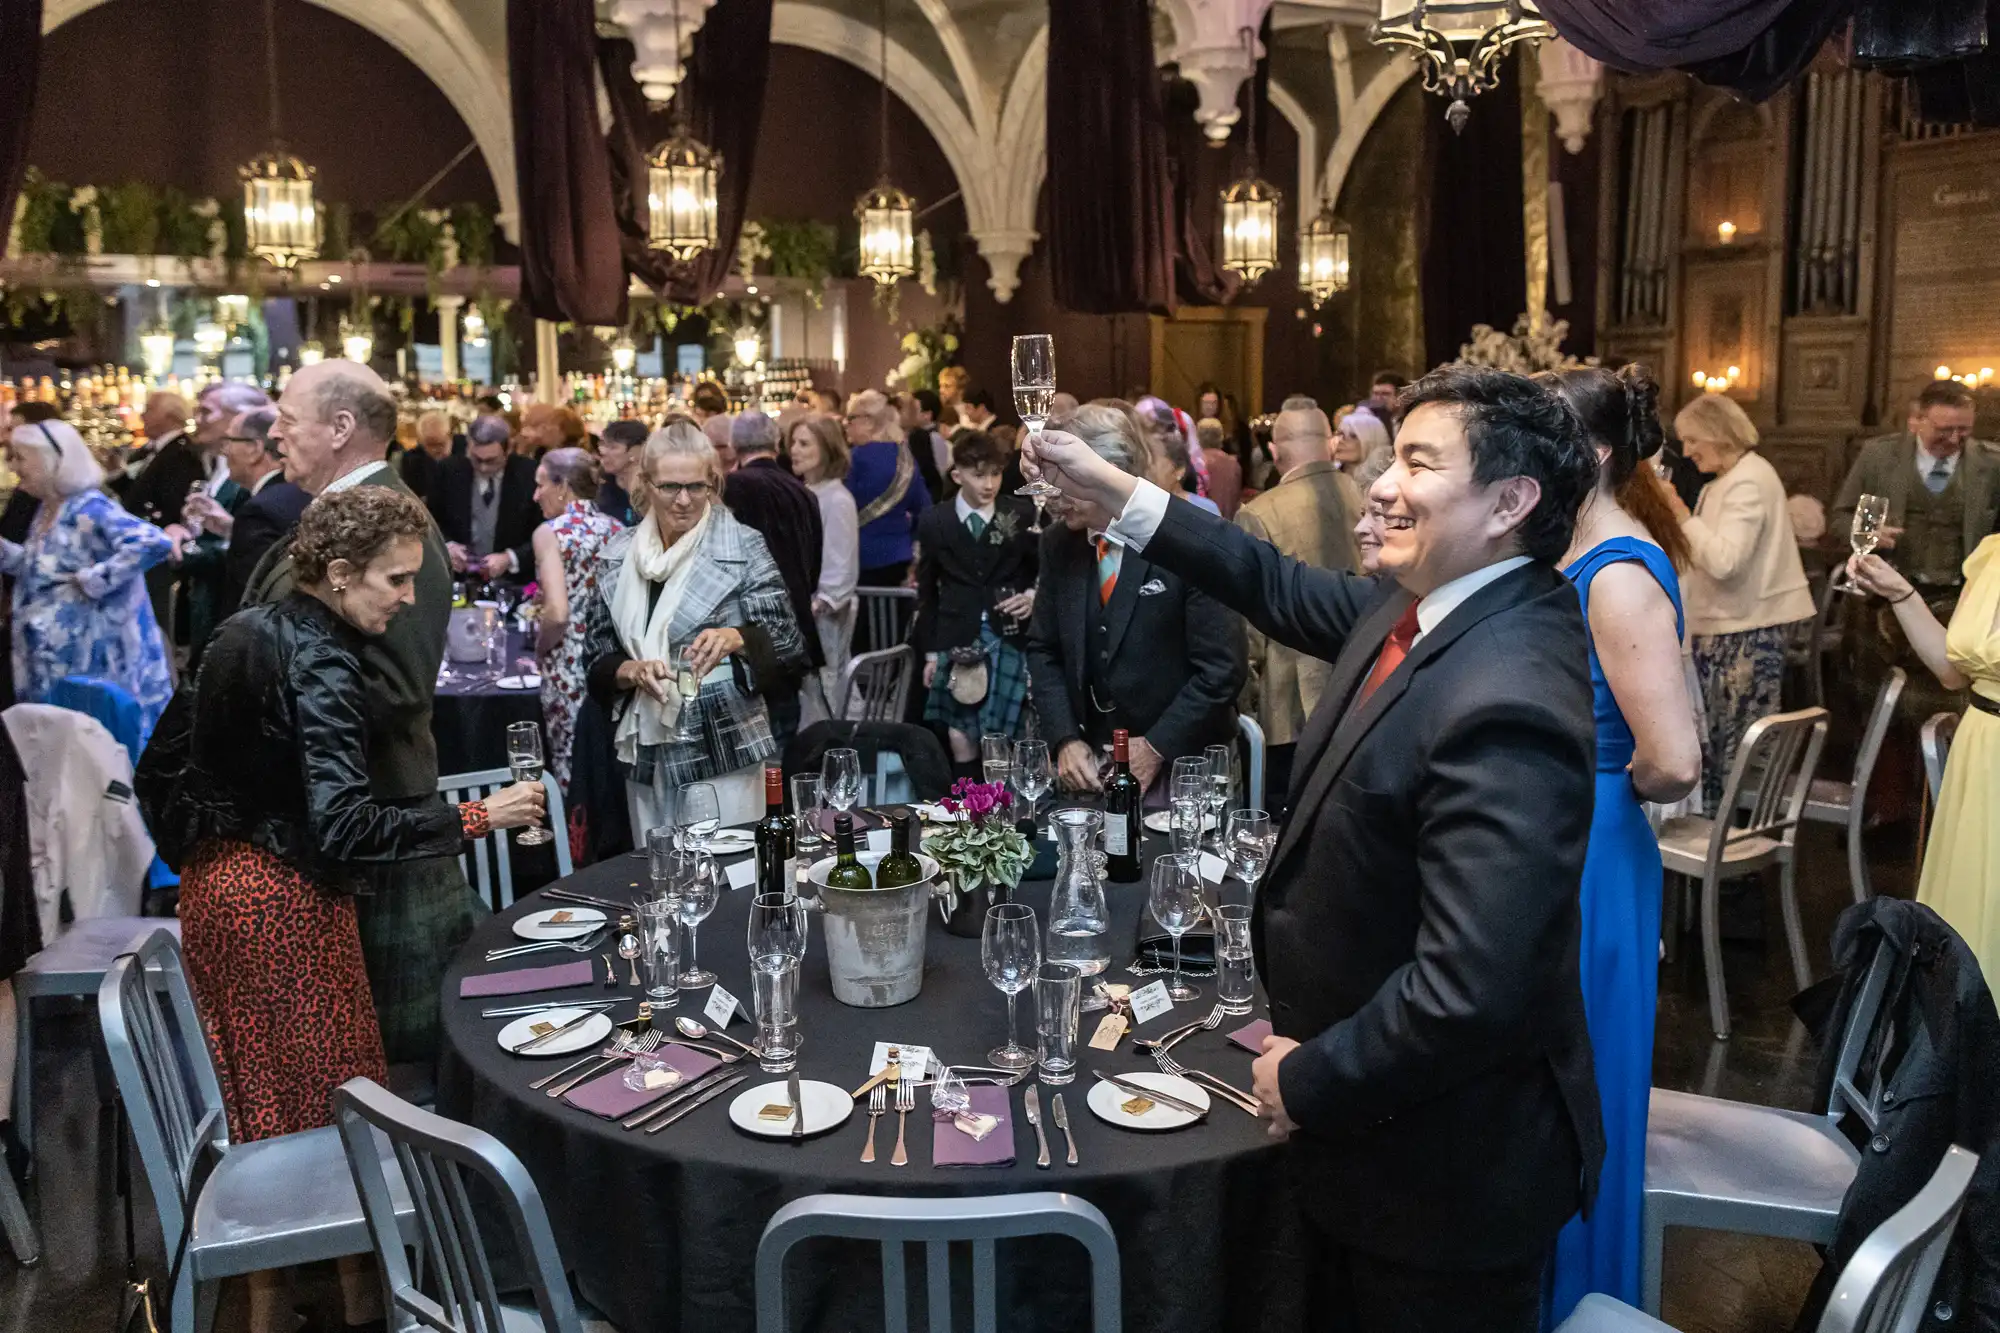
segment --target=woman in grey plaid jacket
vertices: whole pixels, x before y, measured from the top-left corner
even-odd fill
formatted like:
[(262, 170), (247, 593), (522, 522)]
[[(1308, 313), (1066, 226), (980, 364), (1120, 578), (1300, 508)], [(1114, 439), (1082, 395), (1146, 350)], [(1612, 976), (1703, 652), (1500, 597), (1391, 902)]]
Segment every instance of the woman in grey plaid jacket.
[[(700, 430), (682, 420), (653, 433), (644, 446), (639, 478), (647, 515), (606, 549), (605, 560), (616, 567), (587, 613), (585, 648), (589, 690), (614, 720), (614, 748), (624, 774), (635, 842), (651, 829), (672, 824), (675, 795), (684, 783), (707, 780), (716, 786), (724, 823), (753, 819), (762, 809), (761, 767), (779, 754), (758, 682), (797, 674), (807, 662), (806, 647), (778, 569), (761, 535), (737, 521), (719, 501), (721, 470), (713, 447)], [(675, 682), (691, 673), (699, 691), (685, 700)]]

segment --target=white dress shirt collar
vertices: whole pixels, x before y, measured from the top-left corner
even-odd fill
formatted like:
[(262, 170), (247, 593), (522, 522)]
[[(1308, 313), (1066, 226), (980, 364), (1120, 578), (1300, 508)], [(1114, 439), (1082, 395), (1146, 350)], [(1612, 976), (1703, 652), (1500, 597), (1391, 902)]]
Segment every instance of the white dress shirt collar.
[(328, 485), (320, 494), (332, 494), (349, 489), (360, 484), (377, 473), (388, 468), (388, 463), (378, 460), (361, 466), (345, 474)]
[(968, 504), (961, 491), (954, 499), (955, 512), (960, 523), (964, 525), (972, 514), (977, 513), (986, 524), (990, 525), (995, 515), (997, 502), (976, 510)]
[(1413, 644), (1437, 627), (1446, 617), (1483, 588), (1509, 573), (1531, 562), (1531, 557), (1521, 555), (1504, 559), (1451, 580), (1420, 599), (1416, 605), (1418, 632)]
[(1920, 478), (1927, 480), (1941, 464), (1946, 478), (1953, 476), (1963, 455), (1963, 450), (1944, 458), (1940, 458), (1929, 453), (1919, 442), (1916, 448), (1916, 458), (1917, 470)]
[(261, 476), (248, 488), (250, 496), (254, 498), (258, 494), (270, 483), (282, 478), (283, 470), (281, 466), (272, 469)]

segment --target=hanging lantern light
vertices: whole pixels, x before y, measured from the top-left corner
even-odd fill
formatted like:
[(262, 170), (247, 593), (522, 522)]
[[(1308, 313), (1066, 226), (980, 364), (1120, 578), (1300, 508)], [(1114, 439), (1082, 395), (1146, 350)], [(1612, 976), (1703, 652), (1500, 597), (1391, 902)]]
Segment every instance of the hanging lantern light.
[(164, 378), (171, 370), (175, 340), (172, 330), (164, 322), (156, 321), (142, 328), (139, 339), (143, 359), (148, 376), (156, 380)]
[(319, 364), (324, 358), (324, 346), (317, 340), (310, 340), (301, 345), (298, 352), (298, 360), (301, 367)]
[(463, 340), (469, 345), (483, 345), (486, 333), (486, 323), (478, 305), (474, 304), (466, 308), (462, 321)]
[(759, 358), (760, 346), (760, 339), (757, 329), (747, 326), (737, 330), (733, 338), (733, 349), (737, 362), (745, 368), (753, 367)]
[(349, 360), (365, 364), (371, 359), (374, 341), (370, 332), (363, 327), (344, 324), (342, 338), (343, 355)]
[[(1256, 100), (1253, 87), (1246, 126), (1247, 174), (1227, 187), (1221, 194), (1222, 267), (1239, 274), (1246, 283), (1253, 284), (1277, 266), (1278, 213), (1282, 198), (1280, 191), (1259, 177), (1256, 141)], [(1255, 65), (1255, 33), (1246, 26), (1240, 31), (1253, 69)]]
[(636, 363), (637, 348), (628, 333), (620, 332), (609, 343), (610, 356), (615, 370), (621, 374), (630, 374)]
[[(674, 101), (674, 132), (648, 154), (648, 243), (650, 248), (667, 252), (678, 262), (686, 263), (717, 244), (717, 179), (723, 159), (688, 132), (683, 101), (677, 86)], [(680, 51), (680, 13), (678, 0), (674, 7), (675, 53)]]
[(1316, 307), (1333, 295), (1347, 290), (1351, 281), (1351, 228), (1334, 214), (1329, 204), (1323, 203), (1321, 209), (1299, 238), (1299, 287), (1309, 295)]
[(860, 225), (858, 272), (885, 288), (916, 273), (914, 237), (915, 200), (889, 181), (889, 161), (886, 0), (878, 4), (878, 27), (880, 31), (878, 184), (858, 198), (855, 213)]
[(1379, 20), (1369, 30), (1370, 41), (1378, 45), (1405, 50), (1419, 60), (1425, 91), (1452, 98), (1445, 117), (1455, 132), (1461, 132), (1470, 114), (1469, 99), (1497, 86), (1503, 55), (1518, 43), (1556, 36), (1554, 29), (1539, 13), (1535, 0), (1382, 0)]
[(242, 182), (246, 249), (284, 271), (319, 253), (321, 223), (314, 196), (314, 169), (284, 149), (280, 128), (274, 0), (265, 0), (269, 126), (272, 148), (238, 169)]
[(194, 341), (199, 356), (203, 362), (212, 361), (220, 355), (227, 341), (227, 333), (220, 324), (212, 320), (204, 320), (197, 324), (194, 333)]

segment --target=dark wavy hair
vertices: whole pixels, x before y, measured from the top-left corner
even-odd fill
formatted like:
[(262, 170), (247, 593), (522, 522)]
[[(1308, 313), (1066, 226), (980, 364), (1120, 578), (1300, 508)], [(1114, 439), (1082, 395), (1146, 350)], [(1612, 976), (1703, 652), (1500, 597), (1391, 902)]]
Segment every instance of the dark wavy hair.
[(1655, 456), (1664, 444), (1664, 430), (1658, 414), (1660, 388), (1646, 365), (1633, 363), (1614, 371), (1599, 367), (1584, 367), (1538, 376), (1573, 410), (1595, 446), (1609, 450), (1602, 468), (1619, 505), (1640, 522), (1678, 568), (1685, 568), (1691, 554), (1688, 541), (1667, 501), (1660, 480), (1638, 464)]
[(427, 509), (410, 494), (384, 486), (360, 486), (320, 496), (307, 507), (296, 528), (291, 548), (296, 583), (302, 586), (320, 583), (333, 560), (346, 559), (360, 571), (381, 555), (394, 540), (405, 537), (422, 538), (432, 526)]
[(1596, 487), (1596, 456), (1574, 412), (1549, 388), (1523, 376), (1482, 367), (1450, 363), (1423, 376), (1400, 394), (1398, 408), (1405, 421), (1418, 406), (1435, 405), (1454, 410), (1467, 436), (1476, 484), (1489, 487), (1514, 477), (1528, 477), (1538, 484), (1541, 497), (1517, 530), (1521, 554), (1552, 565), (1569, 549), (1581, 504)]

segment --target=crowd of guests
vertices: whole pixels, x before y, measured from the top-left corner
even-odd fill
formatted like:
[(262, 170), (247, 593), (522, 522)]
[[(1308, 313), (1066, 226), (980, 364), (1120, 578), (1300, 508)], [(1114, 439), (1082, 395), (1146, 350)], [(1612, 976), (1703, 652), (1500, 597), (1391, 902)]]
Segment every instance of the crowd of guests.
[[(73, 430), (37, 403), (17, 406), (6, 443), (20, 487), (0, 523), (0, 573), (10, 577), (15, 697), (38, 702), (65, 676), (97, 676), (131, 694), (151, 735), (137, 787), (163, 855), (180, 870), (184, 942), (239, 1139), (323, 1125), (332, 1086), (435, 1054), (437, 978), (482, 911), (455, 860), (465, 838), (542, 818), (542, 787), (526, 783), (453, 809), (440, 804), (429, 713), (456, 580), (534, 584), (549, 769), (567, 790), (614, 790), (631, 833), (673, 824), (682, 786), (708, 782), (732, 824), (762, 811), (762, 770), (805, 725), (842, 714), (841, 669), (860, 650), (859, 589), (913, 588), (919, 681), (909, 719), (933, 727), (959, 771), (977, 774), (982, 736), (1045, 739), (1064, 791), (1097, 791), (1113, 730), (1129, 733), (1131, 769), (1156, 799), (1174, 759), (1232, 740), (1242, 711), (1263, 727), (1272, 813), (1292, 818), (1266, 887), (1267, 925), (1312, 940), (1418, 885), (1441, 902), (1479, 882), (1536, 885), (1516, 902), (1458, 902), (1461, 982), (1525, 1000), (1506, 1024), (1404, 995), (1369, 1052), (1328, 1047), (1397, 966), (1447, 966), (1357, 938), (1338, 977), (1290, 943), (1260, 956), (1277, 1035), (1258, 1063), (1257, 1095), (1330, 1192), (1393, 1187), (1427, 1223), (1406, 1237), (1354, 1238), (1331, 1216), (1311, 1223), (1330, 1265), (1391, 1297), (1407, 1275), (1367, 1266), (1400, 1247), (1497, 1330), (1558, 1319), (1588, 1290), (1636, 1297), (1662, 874), (1649, 808), (1716, 807), (1746, 729), (1781, 708), (1787, 652), (1818, 609), (1783, 486), (1737, 402), (1705, 393), (1663, 422), (1657, 386), (1640, 366), (1521, 377), (1449, 366), (1411, 385), (1391, 373), (1333, 413), (1301, 395), (1254, 423), (1209, 385), (1186, 411), (1155, 396), (1059, 401), (1036, 453), (956, 374), (937, 393), (809, 395), (777, 412), (732, 412), (712, 384), (663, 424), (613, 421), (594, 439), (567, 408), (420, 417), (401, 446), (395, 402), (371, 371), (343, 360), (300, 370), (275, 405), (250, 386), (214, 385), (193, 404), (154, 394), (145, 451), (109, 478)], [(1973, 438), (1970, 394), (1940, 382), (1913, 403), (1906, 432), (1867, 445), (1833, 509), (1837, 537), (1861, 493), (1890, 499), (1882, 552), (1846, 562), (1863, 657), (1924, 667), (1942, 692), (1970, 690), (1919, 890), (1991, 966), (2000, 964), (2000, 840), (1990, 829), (2000, 723), (2000, 455)], [(1363, 1162), (1316, 1135), (1345, 1132), (1349, 1102), (1414, 1117), (1483, 1161)], [(1444, 1089), (1396, 1063), (1482, 1041), (1479, 1078)], [(1037, 473), (1065, 488), (1045, 516), (1015, 491)], [(1505, 1106), (1526, 1138), (1489, 1142)]]

